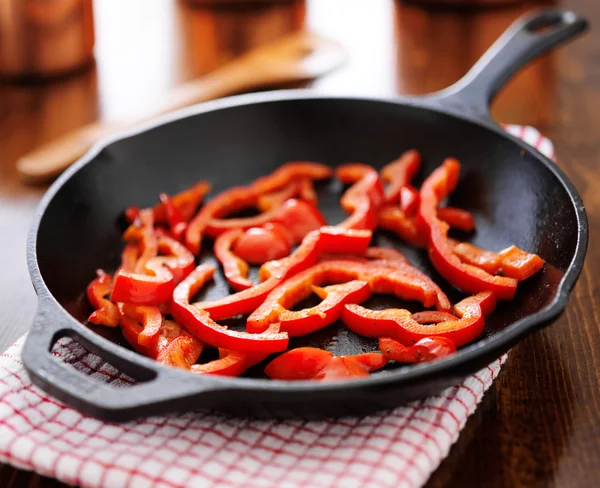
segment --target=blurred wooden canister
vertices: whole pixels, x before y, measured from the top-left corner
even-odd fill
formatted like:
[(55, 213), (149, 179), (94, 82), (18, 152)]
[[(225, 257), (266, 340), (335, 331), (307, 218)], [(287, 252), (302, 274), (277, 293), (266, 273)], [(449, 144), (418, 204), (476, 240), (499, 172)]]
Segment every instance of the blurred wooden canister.
[(22, 79), (44, 79), (66, 74), (88, 65), (93, 59), (94, 35), (92, 0), (0, 0), (0, 74), (1, 78)]

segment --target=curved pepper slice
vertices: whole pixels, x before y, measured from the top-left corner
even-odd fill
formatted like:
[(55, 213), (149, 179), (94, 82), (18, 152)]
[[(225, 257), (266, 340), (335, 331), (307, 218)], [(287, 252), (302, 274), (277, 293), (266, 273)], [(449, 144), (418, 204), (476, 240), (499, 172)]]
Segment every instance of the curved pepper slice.
[(544, 265), (544, 260), (537, 255), (524, 251), (513, 245), (497, 253), (490, 251), (484, 250), (472, 244), (464, 242), (456, 242), (451, 240), (450, 242), (453, 246), (453, 253), (459, 257), (462, 262), (473, 265), (491, 274), (495, 274), (501, 271), (504, 276), (517, 279), (519, 281), (527, 279), (539, 271)]
[(317, 196), (312, 181), (307, 178), (301, 178), (293, 181), (281, 189), (273, 192), (260, 195), (257, 201), (257, 208), (262, 212), (266, 212), (274, 209), (280, 206), (286, 201), (296, 197), (314, 206), (318, 204)]
[(268, 175), (256, 179), (252, 185), (252, 189), (258, 194), (265, 194), (273, 192), (282, 188), (294, 181), (302, 179), (315, 180), (322, 180), (330, 178), (334, 171), (329, 167), (320, 163), (304, 161), (298, 161), (296, 162), (289, 162), (281, 166), (272, 173)]
[(252, 334), (245, 332), (233, 331), (224, 326), (219, 325), (211, 319), (208, 312), (188, 303), (192, 296), (196, 294), (213, 275), (215, 270), (214, 266), (205, 264), (199, 266), (183, 281), (178, 285), (173, 294), (173, 300), (171, 310), (173, 317), (185, 327), (187, 331), (200, 340), (216, 347), (251, 352), (269, 353), (282, 351), (286, 349), (288, 344), (288, 337), (287, 333)]
[(269, 363), (265, 369), (265, 374), (274, 380), (332, 380), (349, 379), (359, 377), (368, 377), (370, 372), (381, 368), (387, 364), (387, 359), (378, 353), (367, 353), (350, 356), (335, 356), (331, 353), (318, 348), (304, 347), (291, 350), (281, 355)]
[(138, 246), (134, 244), (127, 244), (124, 248), (122, 252), (121, 264), (119, 270), (121, 269), (125, 271), (133, 272), (137, 264), (139, 253)]
[(490, 292), (483, 292), (465, 299), (455, 305), (454, 309), (456, 316), (452, 319), (429, 325), (422, 325), (414, 319), (409, 311), (402, 309), (370, 310), (355, 304), (345, 305), (341, 315), (342, 322), (351, 330), (359, 335), (366, 337), (390, 337), (406, 345), (411, 345), (426, 337), (435, 336), (445, 337), (451, 340), (459, 347), (475, 339), (483, 332), (485, 325), (485, 318), (494, 310), (496, 303), (495, 295)]
[(426, 244), (426, 240), (424, 234), (419, 231), (414, 219), (409, 217), (403, 212), (399, 206), (393, 205), (385, 205), (379, 211), (379, 215), (378, 224), (379, 228), (393, 232), (406, 242), (415, 246), (422, 247)]
[(437, 217), (441, 220), (446, 222), (451, 227), (466, 232), (472, 232), (475, 228), (475, 221), (473, 215), (466, 210), (447, 206), (437, 208)]
[(402, 202), (402, 189), (411, 183), (414, 177), (420, 168), (421, 158), (419, 152), (413, 149), (405, 152), (396, 160), (383, 167), (381, 171), (381, 177), (388, 185), (385, 191), (385, 199), (386, 203), (395, 203)]
[(453, 285), (460, 289), (472, 293), (491, 290), (499, 300), (511, 300), (516, 292), (517, 280), (508, 277), (494, 276), (474, 266), (462, 263), (460, 259), (453, 253), (453, 247), (447, 236), (448, 230), (448, 225), (437, 217), (437, 208), (440, 202), (453, 191), (457, 184), (460, 171), (460, 163), (454, 159), (447, 159), (442, 165), (432, 172), (421, 187), (421, 197), (419, 210), (417, 218), (417, 224), (427, 238), (429, 255), (431, 262), (438, 272)]
[[(205, 195), (209, 192), (211, 188), (210, 184), (204, 181), (199, 181), (191, 187), (180, 192), (169, 198), (171, 202), (185, 222), (188, 222), (195, 214)], [(154, 220), (158, 223), (168, 223), (168, 215), (164, 203), (160, 203), (153, 207), (153, 212)], [(131, 206), (125, 210), (125, 217), (132, 224), (141, 210), (137, 207)]]
[(88, 285), (86, 293), (89, 301), (95, 310), (89, 317), (88, 321), (97, 325), (105, 325), (111, 327), (117, 327), (120, 315), (117, 306), (105, 297), (110, 294), (112, 286), (112, 277), (100, 269), (96, 271), (97, 277)]
[(359, 163), (344, 164), (336, 169), (336, 175), (341, 182), (353, 185), (343, 194), (340, 202), (343, 209), (348, 212), (352, 215), (338, 225), (340, 228), (375, 230), (377, 223), (379, 208), (382, 204), (384, 200), (384, 191), (378, 174), (376, 170), (370, 166)]
[(256, 192), (250, 188), (246, 187), (234, 187), (220, 193), (207, 203), (203, 207), (193, 219), (189, 223), (185, 234), (184, 241), (189, 250), (195, 254), (199, 254), (201, 247), (201, 242), (207, 226), (211, 219), (224, 217), (238, 211), (252, 207), (256, 204), (257, 196)]
[[(407, 300), (418, 300), (428, 307), (438, 304), (437, 289), (431, 286), (431, 281), (421, 277), (407, 269), (351, 260), (333, 260), (320, 263), (294, 276), (272, 291), (265, 300), (247, 319), (247, 330), (253, 332), (261, 332), (273, 323), (281, 323), (282, 329), (287, 330), (286, 318), (290, 318), (290, 328), (293, 333), (302, 333), (303, 319), (308, 328), (327, 325), (339, 318), (333, 313), (338, 309), (330, 303), (326, 303), (332, 313), (324, 318), (318, 318), (319, 309), (307, 309), (306, 316), (286, 310), (299, 301), (309, 296), (313, 285), (321, 285), (325, 283), (337, 283), (358, 280), (368, 283), (370, 292), (392, 294)], [(369, 295), (360, 283), (355, 285), (356, 289), (348, 296), (340, 295), (346, 300), (352, 299), (356, 301), (364, 301)]]
[(330, 227), (323, 227), (318, 231), (310, 232), (292, 254), (280, 260), (269, 261), (262, 266), (259, 271), (259, 279), (261, 283), (253, 287), (214, 301), (196, 303), (195, 306), (207, 311), (215, 321), (253, 312), (265, 299), (270, 292), (285, 279), (315, 264), (320, 254), (346, 252), (340, 245), (365, 253), (372, 235), (370, 231), (342, 230)]
[(171, 198), (166, 193), (160, 193), (159, 198), (164, 207), (170, 232), (174, 239), (180, 241), (187, 228), (187, 224), (178, 208), (174, 204)]
[(198, 360), (203, 348), (203, 344), (191, 335), (182, 327), (177, 322), (170, 320), (163, 320), (156, 343), (150, 346), (146, 346), (139, 343), (139, 335), (143, 329), (136, 319), (130, 317), (123, 313), (120, 319), (121, 330), (126, 340), (136, 351), (165, 365), (188, 368)]
[(269, 261), (282, 258), (290, 254), (294, 239), (287, 231), (283, 225), (275, 223), (268, 223), (260, 227), (252, 227), (244, 232), (240, 230), (240, 234), (234, 245), (234, 252), (238, 257), (251, 264), (263, 264)]
[(405, 363), (417, 363), (442, 358), (456, 353), (456, 345), (451, 340), (444, 337), (427, 337), (420, 340), (413, 345), (408, 347), (399, 342), (389, 338), (379, 338), (379, 348), (384, 357), (390, 360)]
[(214, 248), (215, 256), (222, 265), (224, 274), (229, 284), (235, 291), (240, 291), (251, 287), (255, 285), (247, 278), (249, 270), (248, 263), (233, 253), (231, 249), (236, 242), (244, 233), (241, 229), (234, 229), (220, 235), (215, 241)]
[(420, 197), (419, 191), (411, 185), (406, 185), (401, 188), (400, 195), (400, 208), (406, 216), (411, 218), (415, 216), (418, 209)]
[[(365, 281), (356, 280), (341, 284), (328, 286), (323, 288), (312, 285), (311, 276), (302, 273), (303, 279), (299, 281), (293, 278), (285, 282), (273, 291), (255, 313), (251, 314), (248, 319), (247, 330), (251, 332), (259, 332), (264, 330), (265, 320), (271, 323), (279, 323), (281, 331), (287, 332), (290, 337), (303, 336), (324, 328), (339, 319), (344, 304), (349, 303), (363, 302), (370, 297), (370, 291), (369, 284)], [(297, 311), (288, 310), (293, 306), (310, 296), (312, 292), (318, 295), (323, 301), (314, 307)], [(264, 316), (268, 312), (268, 318), (262, 320), (258, 317)]]
[(206, 226), (206, 233), (213, 238), (228, 230), (233, 229), (241, 229), (246, 230), (253, 227), (259, 227), (271, 222), (282, 224), (291, 234), (294, 238), (294, 242), (300, 242), (305, 235), (309, 232), (317, 229), (326, 224), (326, 220), (319, 210), (308, 203), (301, 200), (289, 199), (282, 205), (267, 212), (252, 217), (221, 219), (211, 219)]
[(150, 347), (155, 347), (157, 343), (163, 320), (161, 312), (158, 307), (152, 306), (136, 306), (128, 304), (122, 304), (120, 308), (121, 314), (133, 319), (142, 324), (142, 329), (138, 336), (138, 343), (143, 346)]

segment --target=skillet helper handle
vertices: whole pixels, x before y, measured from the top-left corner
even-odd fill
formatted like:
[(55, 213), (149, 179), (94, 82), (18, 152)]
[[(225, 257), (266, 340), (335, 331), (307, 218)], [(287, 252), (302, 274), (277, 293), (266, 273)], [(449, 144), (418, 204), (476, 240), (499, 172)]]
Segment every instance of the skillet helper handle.
[[(150, 360), (140, 362), (140, 357), (102, 338), (91, 330), (77, 327), (74, 319), (66, 315), (51, 297), (41, 298), (32, 327), (27, 337), (22, 353), (22, 361), (33, 383), (41, 389), (83, 413), (105, 421), (116, 422), (128, 421), (138, 417), (158, 414), (190, 406), (178, 400), (193, 393), (200, 395), (212, 390), (218, 380), (188, 374), (189, 378), (175, 369), (162, 368)], [(63, 337), (71, 337), (90, 351), (137, 381), (134, 385), (117, 386), (85, 374), (55, 356), (51, 350), (56, 341)]]
[(462, 112), (481, 120), (491, 120), (489, 109), (490, 104), (502, 87), (526, 64), (558, 45), (574, 37), (584, 31), (588, 25), (587, 21), (573, 11), (557, 8), (550, 8), (535, 11), (516, 20), (488, 50), (465, 76), (454, 85), (431, 96), (434, 102), (448, 108), (454, 106)]

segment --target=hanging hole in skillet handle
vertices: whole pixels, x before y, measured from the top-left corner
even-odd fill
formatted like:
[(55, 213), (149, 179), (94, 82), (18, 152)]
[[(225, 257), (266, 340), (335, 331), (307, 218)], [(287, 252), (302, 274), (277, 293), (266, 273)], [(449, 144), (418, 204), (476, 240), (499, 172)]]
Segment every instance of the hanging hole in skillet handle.
[[(216, 379), (187, 374), (159, 366), (152, 361), (105, 340), (91, 330), (81, 327), (50, 297), (39, 298), (39, 303), (32, 327), (27, 337), (22, 353), (22, 361), (33, 383), (49, 394), (83, 413), (105, 421), (122, 422), (143, 416), (156, 415), (170, 411), (180, 410), (202, 394), (219, 389)], [(134, 384), (119, 387), (117, 382), (107, 383), (86, 374), (53, 354), (53, 346), (58, 342), (64, 345), (64, 337), (71, 338), (88, 351), (102, 359), (133, 380)], [(69, 343), (69, 347), (77, 347)]]
[(522, 68), (531, 61), (558, 45), (572, 38), (586, 30), (588, 22), (573, 11), (556, 8), (550, 8), (534, 11), (517, 19), (489, 49), (463, 78), (449, 88), (425, 97), (425, 102), (443, 107), (461, 115), (465, 115), (480, 121), (492, 122), (488, 106), (503, 86)]

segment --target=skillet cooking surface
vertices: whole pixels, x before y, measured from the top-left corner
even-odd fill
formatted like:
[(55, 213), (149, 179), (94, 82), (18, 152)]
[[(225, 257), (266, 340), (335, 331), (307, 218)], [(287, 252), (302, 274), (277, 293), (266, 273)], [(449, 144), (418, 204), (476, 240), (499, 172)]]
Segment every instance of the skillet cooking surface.
[[(554, 299), (558, 284), (574, 255), (577, 242), (577, 219), (569, 196), (550, 171), (517, 145), (472, 123), (422, 109), (377, 101), (346, 99), (297, 99), (238, 106), (183, 119), (114, 143), (100, 152), (93, 164), (85, 166), (59, 191), (49, 206), (40, 225), (38, 250), (41, 273), (52, 294), (82, 322), (90, 312), (82, 293), (97, 268), (114, 270), (118, 264), (122, 244), (120, 236), (124, 226), (122, 212), (127, 205), (149, 206), (154, 204), (160, 191), (174, 193), (203, 178), (215, 186), (212, 195), (230, 186), (247, 184), (289, 160), (315, 160), (334, 166), (345, 162), (361, 161), (379, 168), (413, 146), (421, 151), (424, 160), (417, 184), (448, 156), (455, 156), (464, 164), (459, 185), (449, 203), (470, 210), (476, 217), (478, 227), (471, 241), (487, 249), (499, 250), (513, 243), (528, 251), (538, 253), (548, 263), (543, 272), (520, 284), (515, 301), (501, 304), (489, 320), (484, 337), (496, 334), (515, 321), (541, 309)], [(324, 347), (337, 354), (350, 354), (377, 348), (377, 341), (357, 337), (339, 324), (334, 324), (323, 331), (291, 341), (290, 347), (309, 345)], [(434, 278), (455, 303), (462, 295), (447, 284), (430, 265), (425, 251), (405, 244), (392, 234), (379, 232), (373, 244), (399, 249), (418, 267)], [(343, 186), (333, 180), (319, 186), (320, 206), (331, 224), (339, 222), (346, 216), (338, 205)], [(220, 272), (213, 284), (206, 289), (205, 297), (216, 298), (230, 292)], [(408, 305), (390, 297), (374, 297), (367, 305), (377, 308)], [(96, 326), (97, 331), (124, 345), (120, 332)], [(203, 261), (210, 260), (211, 243), (205, 243)], [(256, 367), (249, 374), (262, 376), (262, 367)], [(231, 326), (243, 326), (243, 320), (225, 322)]]

